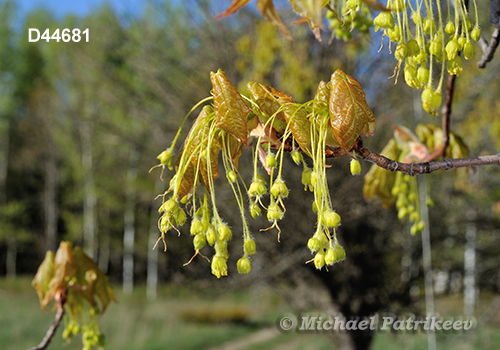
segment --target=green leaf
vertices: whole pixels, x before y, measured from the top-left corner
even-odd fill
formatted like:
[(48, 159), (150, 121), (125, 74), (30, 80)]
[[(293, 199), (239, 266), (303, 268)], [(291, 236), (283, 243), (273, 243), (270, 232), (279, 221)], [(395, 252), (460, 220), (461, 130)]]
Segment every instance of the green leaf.
[(365, 95), (360, 84), (352, 77), (338, 69), (332, 76), (329, 84), (330, 88), (329, 108), (330, 112), (330, 123), (333, 133), (341, 148), (347, 153), (351, 150), (355, 142), (362, 132), (365, 136), (371, 136), (375, 129), (375, 121), (374, 116), (367, 104), (365, 99)]
[(251, 112), (249, 107), (246, 104), (234, 85), (228, 80), (223, 71), (220, 68), (217, 73), (210, 72), (210, 78), (212, 83), (215, 117), (215, 126), (223, 130), (234, 137), (240, 142), (246, 145), (247, 141), (247, 121), (248, 117)]

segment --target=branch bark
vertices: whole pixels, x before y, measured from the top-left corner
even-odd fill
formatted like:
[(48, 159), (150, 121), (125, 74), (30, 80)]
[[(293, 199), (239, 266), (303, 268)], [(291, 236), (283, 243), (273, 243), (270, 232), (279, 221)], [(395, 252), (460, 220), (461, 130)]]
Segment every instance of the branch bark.
[(64, 307), (65, 301), (66, 303), (66, 298), (65, 293), (58, 293), (55, 297), (57, 308), (57, 312), (54, 320), (52, 324), (47, 331), (45, 336), (39, 345), (31, 348), (28, 350), (42, 350), (46, 349), (49, 345), (57, 330), (63, 318), (65, 312)]
[(481, 59), (478, 63), (478, 68), (485, 68), (488, 62), (490, 62), (493, 58), (497, 48), (499, 44), (500, 29), (496, 27), (492, 34), (492, 38), (489, 44), (483, 37), (480, 38), (479, 43), (482, 49), (483, 53)]
[(389, 171), (397, 171), (406, 173), (412, 176), (431, 173), (438, 170), (447, 170), (465, 167), (489, 165), (500, 165), (500, 153), (493, 155), (475, 157), (451, 159), (446, 159), (439, 161), (435, 161), (419, 163), (402, 163), (388, 158), (366, 149), (363, 145), (361, 138), (359, 138), (353, 149), (362, 159), (373, 163)]

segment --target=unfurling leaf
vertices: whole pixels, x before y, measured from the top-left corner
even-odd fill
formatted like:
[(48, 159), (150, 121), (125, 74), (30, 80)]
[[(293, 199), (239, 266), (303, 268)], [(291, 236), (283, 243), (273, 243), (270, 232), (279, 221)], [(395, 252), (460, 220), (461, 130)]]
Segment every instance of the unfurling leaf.
[(222, 17), (228, 16), (234, 13), (244, 6), (250, 2), (250, 0), (234, 0), (224, 12), (216, 16), (215, 19), (218, 19)]
[[(264, 124), (271, 116), (276, 115), (276, 119), (280, 121), (286, 122), (283, 111), (279, 111), (281, 104), (277, 101), (280, 99), (284, 102), (288, 102), (295, 103), (294, 99), (290, 96), (269, 86), (260, 83), (252, 82), (248, 82), (247, 88), (256, 104), (258, 105), (260, 110), (256, 112), (260, 122)], [(279, 129), (276, 123), (272, 126)], [(280, 132), (285, 131), (283, 126), (282, 130), (276, 130)]]
[[(176, 171), (181, 181), (175, 192), (178, 200), (180, 200), (193, 192), (195, 187), (200, 183), (203, 177), (207, 189), (209, 187), (209, 178), (208, 173), (210, 172), (212, 180), (218, 177), (218, 155), (220, 148), (220, 141), (211, 134), (211, 127), (214, 121), (214, 109), (210, 106), (205, 106), (202, 110), (193, 124), (184, 143), (177, 160)], [(210, 157), (210, 171), (208, 169), (208, 157)]]
[[(366, 200), (368, 200), (377, 195), (381, 199), (384, 208), (388, 208), (395, 202), (396, 198), (392, 193), (392, 189), (396, 179), (396, 173), (384, 169), (374, 164), (365, 176), (365, 182), (363, 188), (363, 193)], [(393, 137), (384, 148), (380, 154), (392, 159), (398, 159), (401, 152), (395, 139)]]
[(278, 28), (287, 39), (292, 39), (292, 38), (287, 28), (282, 21), (279, 15), (275, 9), (273, 2), (273, 0), (257, 0), (257, 6), (262, 15), (267, 18), (270, 22)]
[(347, 153), (351, 150), (355, 142), (361, 133), (367, 136), (371, 136), (375, 129), (375, 120), (372, 112), (366, 103), (365, 96), (360, 84), (352, 77), (338, 69), (332, 76), (329, 84), (330, 90), (329, 106), (330, 114), (330, 123), (333, 133), (341, 148)]
[(322, 20), (322, 10), (329, 2), (329, 0), (315, 1), (294, 0), (290, 0), (293, 10), (303, 17), (303, 18), (300, 22), (307, 20), (307, 21), (317, 40), (321, 42), (320, 29), (325, 29)]
[(377, 11), (387, 11), (385, 12), (391, 11), (391, 10), (387, 8), (380, 3), (376, 0), (362, 0), (364, 4), (368, 6), (371, 9)]
[[(329, 85), (323, 81), (321, 81), (318, 86), (317, 91), (315, 95), (313, 106), (314, 106), (314, 112), (318, 114), (329, 113), (329, 106), (330, 90)], [(326, 140), (325, 141), (326, 145), (332, 148), (335, 148), (340, 146), (334, 136), (331, 128), (327, 130)]]
[(50, 251), (47, 251), (45, 258), (39, 267), (37, 272), (32, 282), (32, 285), (35, 289), (39, 298), (40, 303), (43, 310), (45, 310), (48, 304), (55, 294), (51, 290), (50, 286), (50, 282), (54, 276), (55, 256), (54, 252)]
[(240, 142), (246, 145), (247, 141), (247, 121), (248, 117), (251, 112), (249, 107), (246, 104), (234, 85), (228, 80), (223, 71), (220, 69), (215, 73), (211, 72), (210, 77), (213, 88), (213, 96), (215, 116), (215, 126), (223, 130), (234, 137)]

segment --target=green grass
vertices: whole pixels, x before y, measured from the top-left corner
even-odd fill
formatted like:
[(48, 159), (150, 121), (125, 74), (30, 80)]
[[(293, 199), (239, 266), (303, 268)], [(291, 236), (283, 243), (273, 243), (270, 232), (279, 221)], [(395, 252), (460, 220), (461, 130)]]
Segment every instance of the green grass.
[[(151, 302), (146, 299), (144, 288), (137, 288), (133, 296), (127, 297), (117, 291), (119, 303), (113, 304), (99, 320), (102, 332), (106, 335), (107, 343), (106, 350), (115, 350), (206, 349), (254, 334), (264, 328), (273, 328), (277, 317), (288, 311), (272, 291), (255, 293), (255, 291), (231, 293), (223, 292), (199, 292), (178, 287), (169, 286), (161, 288), (158, 300)], [(7, 350), (27, 349), (39, 343), (53, 320), (53, 314), (44, 313), (40, 308), (37, 297), (27, 278), (21, 278), (14, 280), (0, 279), (0, 349)], [(305, 334), (290, 332), (285, 334), (277, 333), (272, 337), (247, 346), (246, 350), (269, 350), (273, 349), (300, 350), (313, 350), (334, 349), (330, 338), (324, 334)], [(493, 319), (491, 323), (472, 336), (460, 334), (437, 334), (438, 349), (461, 349), (496, 350), (500, 341), (500, 328), (497, 320)], [(375, 335), (373, 350), (396, 350), (403, 349), (414, 350), (427, 349), (427, 336), (421, 333), (415, 334), (380, 332)], [(436, 301), (438, 311), (445, 315), (459, 315), (461, 308), (461, 298), (450, 297)], [(62, 338), (60, 329), (48, 349), (76, 350), (81, 348), (80, 339), (75, 339), (68, 345)], [(246, 321), (233, 323), (228, 321), (233, 317), (240, 320), (246, 316)], [(479, 308), (481, 313), (488, 303), (484, 302)]]

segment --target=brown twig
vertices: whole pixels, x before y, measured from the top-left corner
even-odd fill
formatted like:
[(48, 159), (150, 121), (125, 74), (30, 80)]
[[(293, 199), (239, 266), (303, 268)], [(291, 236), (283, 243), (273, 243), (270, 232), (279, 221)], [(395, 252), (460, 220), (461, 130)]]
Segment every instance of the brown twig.
[(57, 310), (55, 318), (52, 324), (47, 331), (45, 336), (39, 345), (31, 348), (28, 350), (41, 350), (46, 349), (49, 345), (57, 330), (63, 318), (65, 312), (64, 307), (66, 300), (66, 296), (65, 292), (60, 292), (56, 294), (55, 299), (57, 307)]
[(406, 173), (412, 176), (431, 173), (438, 170), (447, 170), (465, 167), (488, 165), (500, 165), (500, 154), (467, 158), (447, 159), (437, 161), (418, 163), (402, 163), (388, 158), (373, 152), (365, 148), (359, 138), (358, 141), (353, 148), (360, 157), (365, 160), (373, 163), (389, 171), (397, 171)]
[(491, 40), (489, 44), (483, 37), (480, 38), (479, 43), (482, 49), (483, 53), (481, 59), (478, 63), (478, 68), (485, 68), (487, 63), (493, 59), (495, 52), (499, 44), (499, 40), (500, 32), (499, 28), (495, 28), (492, 34)]
[(442, 130), (444, 135), (443, 144), (441, 152), (442, 157), (446, 157), (446, 151), (449, 144), (450, 120), (452, 108), (452, 103), (453, 99), (456, 75), (448, 75), (447, 87), (446, 98), (445, 103), (442, 110)]

